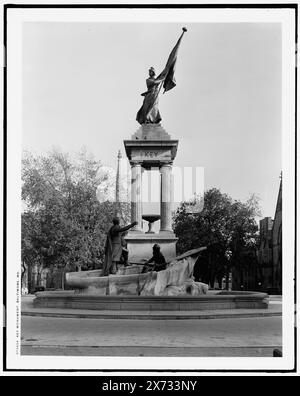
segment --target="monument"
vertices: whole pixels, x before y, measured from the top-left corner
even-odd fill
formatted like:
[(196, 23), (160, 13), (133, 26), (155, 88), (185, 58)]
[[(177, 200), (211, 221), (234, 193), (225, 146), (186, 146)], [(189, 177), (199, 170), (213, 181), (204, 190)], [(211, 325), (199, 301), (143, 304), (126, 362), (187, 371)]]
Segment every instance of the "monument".
[[(200, 247), (176, 257), (176, 245), (177, 239), (172, 230), (172, 165), (177, 153), (178, 141), (173, 139), (160, 124), (162, 118), (157, 104), (162, 87), (165, 93), (176, 86), (174, 74), (178, 51), (182, 38), (187, 29), (182, 27), (182, 33), (172, 51), (162, 72), (156, 77), (154, 67), (149, 68), (149, 76), (146, 81), (147, 91), (143, 93), (143, 103), (137, 114), (136, 119), (141, 126), (128, 140), (124, 140), (126, 154), (131, 166), (131, 225), (124, 228), (130, 229), (126, 237), (130, 265), (119, 266), (118, 271), (112, 274), (99, 270), (66, 273), (66, 282), (74, 290), (62, 292), (38, 292), (33, 304), (38, 307), (79, 308), (103, 310), (192, 311), (204, 309), (237, 308), (266, 308), (268, 304), (267, 295), (263, 293), (247, 292), (228, 292), (224, 291), (208, 295), (208, 285), (195, 281), (193, 277), (194, 264), (201, 253), (207, 247)], [(160, 213), (152, 214), (142, 212), (142, 182), (143, 172), (149, 171), (152, 167), (160, 170)], [(152, 248), (155, 243), (159, 245), (166, 262), (165, 269), (143, 273), (143, 263), (152, 256)], [(160, 219), (160, 228), (158, 232), (154, 232), (152, 224)], [(143, 230), (142, 219), (148, 221), (149, 226), (148, 230)], [(118, 201), (119, 192), (117, 181), (116, 192), (116, 201)]]
[[(182, 33), (170, 55), (163, 71), (156, 78), (154, 68), (150, 67), (149, 72), (149, 76), (146, 81), (148, 90), (141, 94), (144, 98), (143, 104), (137, 114), (136, 119), (141, 125), (139, 129), (133, 134), (130, 140), (124, 140), (126, 154), (131, 166), (131, 222), (137, 221), (137, 225), (128, 234), (126, 240), (129, 252), (129, 261), (138, 262), (151, 255), (152, 247), (156, 243), (161, 246), (161, 250), (168, 261), (173, 260), (176, 256), (176, 245), (177, 239), (172, 230), (172, 212), (171, 214), (173, 192), (172, 189), (172, 165), (177, 153), (178, 141), (171, 138), (160, 123), (162, 119), (158, 107), (159, 94), (163, 86), (165, 92), (170, 90), (176, 86), (174, 74), (178, 50), (183, 36), (187, 29), (182, 27)], [(150, 227), (151, 221), (149, 224), (149, 230), (143, 233), (142, 226), (142, 218), (146, 219), (150, 217), (142, 213), (142, 184), (143, 172), (153, 168), (159, 169), (160, 175), (160, 213), (156, 219), (160, 221), (160, 228), (159, 233), (154, 233)], [(154, 217), (152, 217), (152, 224), (154, 220)]]

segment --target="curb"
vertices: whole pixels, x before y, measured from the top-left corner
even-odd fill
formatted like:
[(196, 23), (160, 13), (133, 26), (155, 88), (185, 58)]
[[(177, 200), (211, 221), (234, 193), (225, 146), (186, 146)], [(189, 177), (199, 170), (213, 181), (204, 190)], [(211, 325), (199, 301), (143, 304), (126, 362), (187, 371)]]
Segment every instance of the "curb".
[(214, 358), (225, 357), (229, 358), (232, 357), (274, 357), (274, 350), (282, 350), (282, 346), (277, 344), (273, 345), (241, 346), (208, 347), (202, 346), (182, 346), (178, 347), (170, 346), (147, 346), (143, 345), (133, 346), (98, 346), (66, 345), (62, 346), (58, 345), (36, 345), (26, 344), (21, 347), (21, 355), (46, 356), (79, 356), (83, 356), (120, 357), (181, 357), (185, 358), (202, 357), (216, 357)]

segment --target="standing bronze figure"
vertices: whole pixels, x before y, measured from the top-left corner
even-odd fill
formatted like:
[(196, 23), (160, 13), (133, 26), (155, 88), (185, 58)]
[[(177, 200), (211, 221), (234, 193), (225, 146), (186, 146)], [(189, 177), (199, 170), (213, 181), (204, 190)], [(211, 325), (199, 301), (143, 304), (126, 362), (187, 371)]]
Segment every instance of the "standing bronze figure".
[(146, 123), (160, 123), (161, 119), (160, 113), (158, 109), (158, 96), (160, 88), (160, 84), (164, 79), (155, 79), (155, 71), (152, 66), (149, 70), (149, 78), (146, 79), (146, 83), (148, 91), (140, 94), (145, 97), (141, 109), (138, 111), (136, 120), (141, 124)]
[(113, 226), (108, 230), (107, 237), (105, 247), (105, 257), (101, 276), (106, 276), (110, 274), (116, 274), (117, 270), (117, 262), (119, 262), (121, 258), (122, 252), (122, 242), (121, 233), (124, 232), (137, 225), (136, 221), (125, 227), (120, 228), (120, 222), (119, 218), (113, 218)]

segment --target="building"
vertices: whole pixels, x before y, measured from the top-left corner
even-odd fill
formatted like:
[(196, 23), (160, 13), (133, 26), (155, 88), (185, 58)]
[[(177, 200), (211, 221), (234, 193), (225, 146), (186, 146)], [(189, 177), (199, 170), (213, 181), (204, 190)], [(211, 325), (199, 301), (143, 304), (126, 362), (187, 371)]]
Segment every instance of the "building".
[(259, 266), (260, 277), (264, 288), (268, 286), (264, 285), (271, 285), (272, 283), (272, 237), (273, 221), (270, 217), (266, 217), (260, 221), (259, 238), (259, 245), (257, 253)]
[(59, 289), (64, 288), (64, 271), (60, 268), (58, 268), (52, 265), (51, 268), (43, 268), (41, 265), (35, 264), (31, 266), (27, 266), (24, 262), (22, 268), (22, 294), (33, 293), (38, 290), (51, 289)]
[(240, 253), (240, 262), (238, 266), (232, 269), (232, 290), (244, 290), (258, 291), (261, 289), (260, 280), (260, 275), (257, 258), (256, 251), (254, 247), (244, 247)]
[(280, 186), (276, 208), (273, 225), (272, 234), (272, 270), (273, 268), (272, 279), (273, 286), (277, 290), (282, 291), (282, 180)]
[(282, 293), (282, 181), (281, 179), (275, 213), (273, 221), (270, 217), (266, 217), (260, 221), (260, 236), (259, 245), (257, 253), (262, 285), (263, 289), (271, 293)]

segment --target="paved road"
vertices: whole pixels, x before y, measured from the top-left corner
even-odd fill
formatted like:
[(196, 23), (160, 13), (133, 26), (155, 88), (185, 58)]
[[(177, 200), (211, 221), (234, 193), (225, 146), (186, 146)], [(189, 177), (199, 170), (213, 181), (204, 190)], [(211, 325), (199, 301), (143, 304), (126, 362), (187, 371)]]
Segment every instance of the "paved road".
[(281, 317), (253, 318), (214, 319), (206, 320), (137, 320), (61, 318), (29, 317), (23, 316), (22, 321), (22, 354), (39, 355), (63, 355), (128, 356), (272, 356), (273, 348), (280, 348), (282, 342), (281, 331)]

